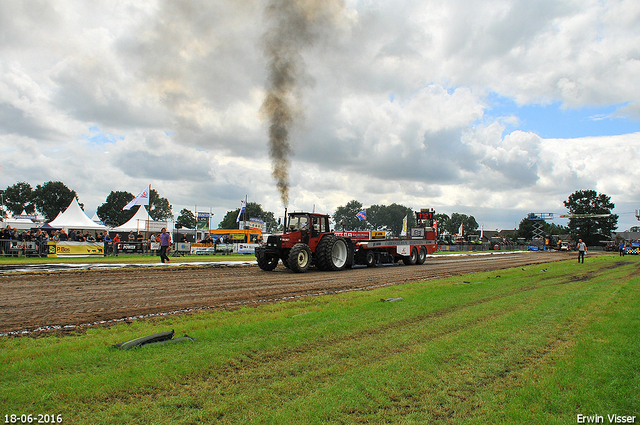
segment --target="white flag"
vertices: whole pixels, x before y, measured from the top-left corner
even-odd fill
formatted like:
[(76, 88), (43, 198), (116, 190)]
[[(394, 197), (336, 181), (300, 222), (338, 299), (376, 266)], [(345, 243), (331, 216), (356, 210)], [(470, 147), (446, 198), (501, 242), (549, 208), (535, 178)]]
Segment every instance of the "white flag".
[(463, 236), (463, 225), (461, 222), (461, 225), (460, 225), (458, 234), (461, 236)]
[(237, 217), (236, 223), (239, 223), (242, 215), (246, 210), (246, 197), (244, 201), (243, 199), (241, 202), (241, 207)]
[(400, 236), (406, 236), (407, 234), (408, 221), (408, 217), (406, 214), (403, 220), (403, 226), (402, 230), (400, 234)]
[(145, 189), (133, 199), (133, 200), (123, 207), (123, 210), (128, 210), (134, 206), (135, 205), (149, 205), (149, 201), (150, 185)]

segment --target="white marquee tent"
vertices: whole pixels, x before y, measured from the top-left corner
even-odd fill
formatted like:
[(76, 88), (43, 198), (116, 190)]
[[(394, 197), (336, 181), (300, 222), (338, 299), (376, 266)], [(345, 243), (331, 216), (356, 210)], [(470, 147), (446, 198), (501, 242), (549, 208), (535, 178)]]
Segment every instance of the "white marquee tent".
[(163, 227), (166, 227), (168, 231), (172, 230), (166, 221), (154, 221), (149, 215), (144, 205), (140, 205), (137, 211), (132, 218), (120, 226), (111, 229), (112, 232), (122, 232), (139, 231), (143, 232), (147, 231), (152, 232), (160, 232)]
[[(10, 217), (5, 219), (1, 222), (0, 227), (4, 228), (11, 225), (11, 228), (15, 228), (21, 230), (27, 230), (32, 228), (37, 225), (33, 220), (25, 218), (14, 218)], [(21, 215), (23, 216), (27, 215), (24, 209)]]
[(94, 222), (82, 211), (75, 197), (74, 197), (70, 205), (64, 212), (60, 212), (55, 219), (48, 223), (51, 227), (60, 228), (82, 230), (106, 230), (106, 226)]

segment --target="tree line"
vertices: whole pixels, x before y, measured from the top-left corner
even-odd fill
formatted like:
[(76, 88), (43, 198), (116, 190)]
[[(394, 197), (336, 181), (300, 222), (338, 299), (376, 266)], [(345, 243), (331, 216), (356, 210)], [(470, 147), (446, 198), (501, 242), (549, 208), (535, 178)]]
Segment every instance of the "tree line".
[[(84, 204), (80, 203), (76, 191), (69, 188), (63, 183), (59, 181), (49, 181), (33, 188), (28, 182), (19, 182), (6, 188), (3, 192), (3, 202), (6, 210), (14, 215), (18, 215), (24, 212), (28, 214), (34, 214), (38, 212), (48, 221), (55, 219), (57, 215), (68, 207), (75, 197), (80, 206), (84, 210)], [(125, 223), (138, 211), (135, 207), (129, 210), (122, 210), (135, 196), (128, 192), (112, 191), (107, 197), (104, 203), (97, 208), (96, 214), (107, 226), (117, 226)], [(160, 196), (156, 190), (152, 188), (149, 199), (149, 214), (153, 220), (166, 220), (173, 218), (172, 207), (167, 199)]]
[[(609, 240), (612, 232), (616, 230), (619, 216), (611, 213), (615, 206), (611, 200), (610, 196), (591, 190), (577, 190), (568, 197), (563, 203), (567, 209), (569, 217), (567, 227), (542, 220), (542, 232), (547, 235), (556, 235), (569, 234), (574, 241), (581, 239), (591, 246), (599, 245), (603, 241)], [(366, 209), (366, 220), (361, 220), (356, 217), (359, 211), (364, 211), (363, 203), (353, 199), (345, 205), (338, 207), (333, 215), (333, 219), (337, 230), (343, 227), (348, 230), (386, 230), (395, 235), (401, 234), (403, 217), (408, 216), (408, 227), (415, 226), (416, 221), (411, 207), (396, 204), (386, 205), (374, 205)], [(442, 213), (437, 213), (433, 216), (437, 222), (437, 229), (438, 235), (450, 234), (457, 235), (462, 225), (462, 237), (479, 234), (477, 221), (473, 216), (455, 212), (449, 215)], [(525, 240), (531, 240), (534, 236), (534, 221), (527, 215), (521, 221), (514, 234), (510, 235), (514, 239), (521, 238)]]
[[(582, 239), (589, 245), (597, 245), (600, 241), (609, 239), (612, 232), (617, 229), (618, 215), (610, 213), (615, 207), (610, 197), (592, 190), (577, 190), (563, 202), (570, 215), (576, 216), (569, 218), (567, 227), (542, 221), (542, 231), (546, 234), (570, 234), (574, 240)], [(74, 198), (84, 207), (79, 201), (77, 193), (59, 181), (48, 181), (33, 188), (29, 183), (20, 182), (8, 187), (2, 192), (5, 209), (16, 216), (24, 212), (30, 214), (41, 213), (47, 221), (53, 220), (60, 212), (65, 210)], [(390, 205), (373, 205), (365, 209), (360, 201), (352, 200), (340, 207), (331, 215), (335, 230), (351, 230), (356, 231), (383, 230), (398, 236), (401, 232), (405, 215), (408, 227), (416, 226), (416, 220), (412, 207), (394, 203)], [(103, 204), (98, 207), (96, 212), (98, 216), (106, 225), (115, 227), (124, 224), (136, 213), (136, 207), (129, 210), (122, 210), (135, 196), (131, 193), (124, 191), (111, 191)], [(439, 213), (435, 214), (438, 234), (458, 234), (462, 224), (463, 236), (477, 234), (479, 225), (473, 216), (455, 212), (450, 215)], [(172, 205), (154, 189), (151, 189), (148, 209), (151, 219), (158, 221), (173, 219)], [(282, 224), (277, 221), (273, 212), (263, 210), (260, 204), (253, 202), (247, 202), (245, 218), (257, 217), (265, 221), (267, 233), (272, 233), (282, 229)], [(522, 219), (513, 237), (529, 240), (534, 236), (534, 222), (528, 216)], [(197, 219), (189, 209), (183, 209), (176, 220), (176, 226), (196, 229)], [(221, 229), (232, 229), (238, 227), (237, 220), (240, 208), (228, 212), (217, 226)], [(358, 213), (366, 211), (366, 219), (358, 218)]]

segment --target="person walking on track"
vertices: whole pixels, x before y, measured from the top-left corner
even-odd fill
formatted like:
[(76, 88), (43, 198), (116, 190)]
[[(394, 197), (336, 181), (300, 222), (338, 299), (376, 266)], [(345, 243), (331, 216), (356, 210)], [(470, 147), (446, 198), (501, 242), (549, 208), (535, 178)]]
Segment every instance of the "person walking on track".
[(167, 229), (163, 227), (161, 231), (160, 238), (160, 257), (162, 263), (167, 262), (171, 262), (167, 255), (167, 251), (171, 244), (171, 235), (165, 230)]
[(579, 239), (578, 248), (578, 260), (579, 264), (580, 262), (584, 263), (584, 257), (587, 250), (587, 248), (586, 244), (581, 240), (583, 239)]

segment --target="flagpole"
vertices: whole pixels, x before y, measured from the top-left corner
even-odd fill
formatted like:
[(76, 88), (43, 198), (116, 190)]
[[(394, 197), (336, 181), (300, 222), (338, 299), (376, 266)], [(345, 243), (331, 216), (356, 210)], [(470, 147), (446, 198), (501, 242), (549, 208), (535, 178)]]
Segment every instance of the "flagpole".
[[(150, 200), (151, 186), (149, 183), (149, 202), (147, 212), (147, 221), (146, 225), (147, 237), (149, 237), (150, 223), (150, 217), (149, 213), (150, 209)], [(144, 208), (144, 205), (141, 206)]]
[[(246, 230), (246, 212), (248, 197), (248, 195), (245, 195), (245, 203), (244, 205), (245, 207), (243, 211), (243, 230), (247, 231)], [(245, 233), (245, 237), (246, 239), (246, 235)]]

